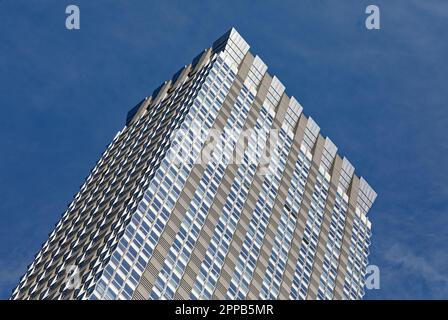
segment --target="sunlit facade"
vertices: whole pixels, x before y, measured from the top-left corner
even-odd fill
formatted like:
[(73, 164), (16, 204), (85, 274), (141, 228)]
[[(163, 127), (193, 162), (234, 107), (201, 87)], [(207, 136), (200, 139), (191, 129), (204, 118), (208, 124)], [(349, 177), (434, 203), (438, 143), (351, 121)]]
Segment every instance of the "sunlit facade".
[[(12, 299), (361, 299), (364, 293), (364, 283), (372, 227), (366, 215), (377, 196), (364, 179), (354, 175), (354, 168), (347, 159), (339, 156), (334, 142), (320, 134), (320, 129), (313, 119), (304, 115), (302, 107), (295, 98), (287, 95), (283, 84), (267, 72), (267, 67), (259, 57), (252, 55), (246, 41), (233, 28), (204, 51), (129, 112), (125, 126), (112, 141), (44, 244), (13, 293)], [(206, 150), (211, 151), (208, 157), (203, 157)], [(68, 274), (67, 269), (75, 270), (75, 274)]]

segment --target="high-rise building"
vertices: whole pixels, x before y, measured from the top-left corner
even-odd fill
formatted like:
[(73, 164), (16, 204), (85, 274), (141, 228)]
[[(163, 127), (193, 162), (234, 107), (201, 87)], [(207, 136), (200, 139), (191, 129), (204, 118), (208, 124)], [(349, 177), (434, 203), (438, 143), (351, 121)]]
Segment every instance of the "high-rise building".
[(337, 148), (330, 139), (322, 136), (318, 124), (302, 113), (302, 108), (295, 98), (286, 96), (283, 84), (269, 73), (263, 61), (249, 52), (249, 46), (233, 28), (204, 51), (130, 111), (124, 127), (114, 138), (86, 180), (12, 294), (13, 299), (327, 299), (362, 299), (372, 226), (366, 215), (376, 196), (365, 180), (355, 175), (351, 163), (337, 154)]

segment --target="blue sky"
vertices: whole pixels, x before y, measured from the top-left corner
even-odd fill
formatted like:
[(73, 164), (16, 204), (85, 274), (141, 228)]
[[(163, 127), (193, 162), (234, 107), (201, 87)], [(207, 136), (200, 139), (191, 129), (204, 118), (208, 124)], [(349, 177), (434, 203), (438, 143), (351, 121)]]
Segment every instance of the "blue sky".
[[(340, 153), (348, 158), (378, 193), (378, 198), (369, 214), (373, 225), (373, 234), (370, 261), (381, 269), (381, 290), (367, 290), (366, 299), (448, 298), (448, 143), (446, 137), (448, 122), (448, 41), (448, 3), (444, 1), (379, 1), (210, 1), (202, 3), (193, 1), (43, 0), (0, 0), (0, 298), (7, 298), (16, 283), (111, 139), (123, 125), (127, 111), (233, 25), (268, 65), (270, 73), (277, 76), (304, 107), (305, 113), (313, 117), (327, 135), (338, 145)], [(381, 30), (369, 31), (364, 27), (365, 9), (368, 4), (377, 4), (381, 11)], [(75, 32), (65, 29), (65, 7), (70, 4), (78, 4), (81, 11), (81, 29)]]

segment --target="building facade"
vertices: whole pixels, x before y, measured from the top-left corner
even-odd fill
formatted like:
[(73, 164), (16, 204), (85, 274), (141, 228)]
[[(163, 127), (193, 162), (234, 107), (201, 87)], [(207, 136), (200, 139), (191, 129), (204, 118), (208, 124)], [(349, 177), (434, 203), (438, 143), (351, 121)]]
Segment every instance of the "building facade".
[(330, 139), (321, 135), (319, 126), (302, 112), (302, 108), (295, 98), (285, 94), (285, 87), (276, 77), (269, 74), (263, 61), (249, 52), (249, 44), (233, 28), (204, 51), (129, 112), (125, 126), (114, 138), (86, 180), (12, 294), (12, 299), (360, 299), (363, 295), (371, 232), (367, 213), (377, 196), (364, 179), (357, 176), (351, 163), (337, 154), (337, 148)]

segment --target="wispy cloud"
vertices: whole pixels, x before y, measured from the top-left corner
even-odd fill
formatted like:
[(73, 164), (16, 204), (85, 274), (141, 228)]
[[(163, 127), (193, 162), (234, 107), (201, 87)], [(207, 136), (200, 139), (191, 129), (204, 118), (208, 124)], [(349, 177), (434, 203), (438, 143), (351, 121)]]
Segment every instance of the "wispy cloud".
[(17, 285), (18, 281), (25, 271), (26, 266), (30, 263), (29, 259), (20, 258), (15, 256), (15, 259), (9, 260), (0, 260), (0, 299), (6, 299), (10, 296), (15, 285)]
[(402, 280), (403, 275), (412, 276), (407, 278), (411, 281), (415, 280), (417, 283), (408, 283), (409, 288), (413, 288), (416, 284), (419, 288), (418, 280), (423, 279), (426, 289), (431, 291), (431, 295), (435, 298), (446, 299), (448, 296), (448, 277), (447, 270), (439, 269), (448, 263), (448, 254), (439, 251), (436, 256), (435, 252), (429, 253), (430, 257), (416, 254), (411, 248), (398, 244), (394, 244), (385, 254), (386, 260), (394, 267), (394, 271), (392, 277), (400, 277)]

